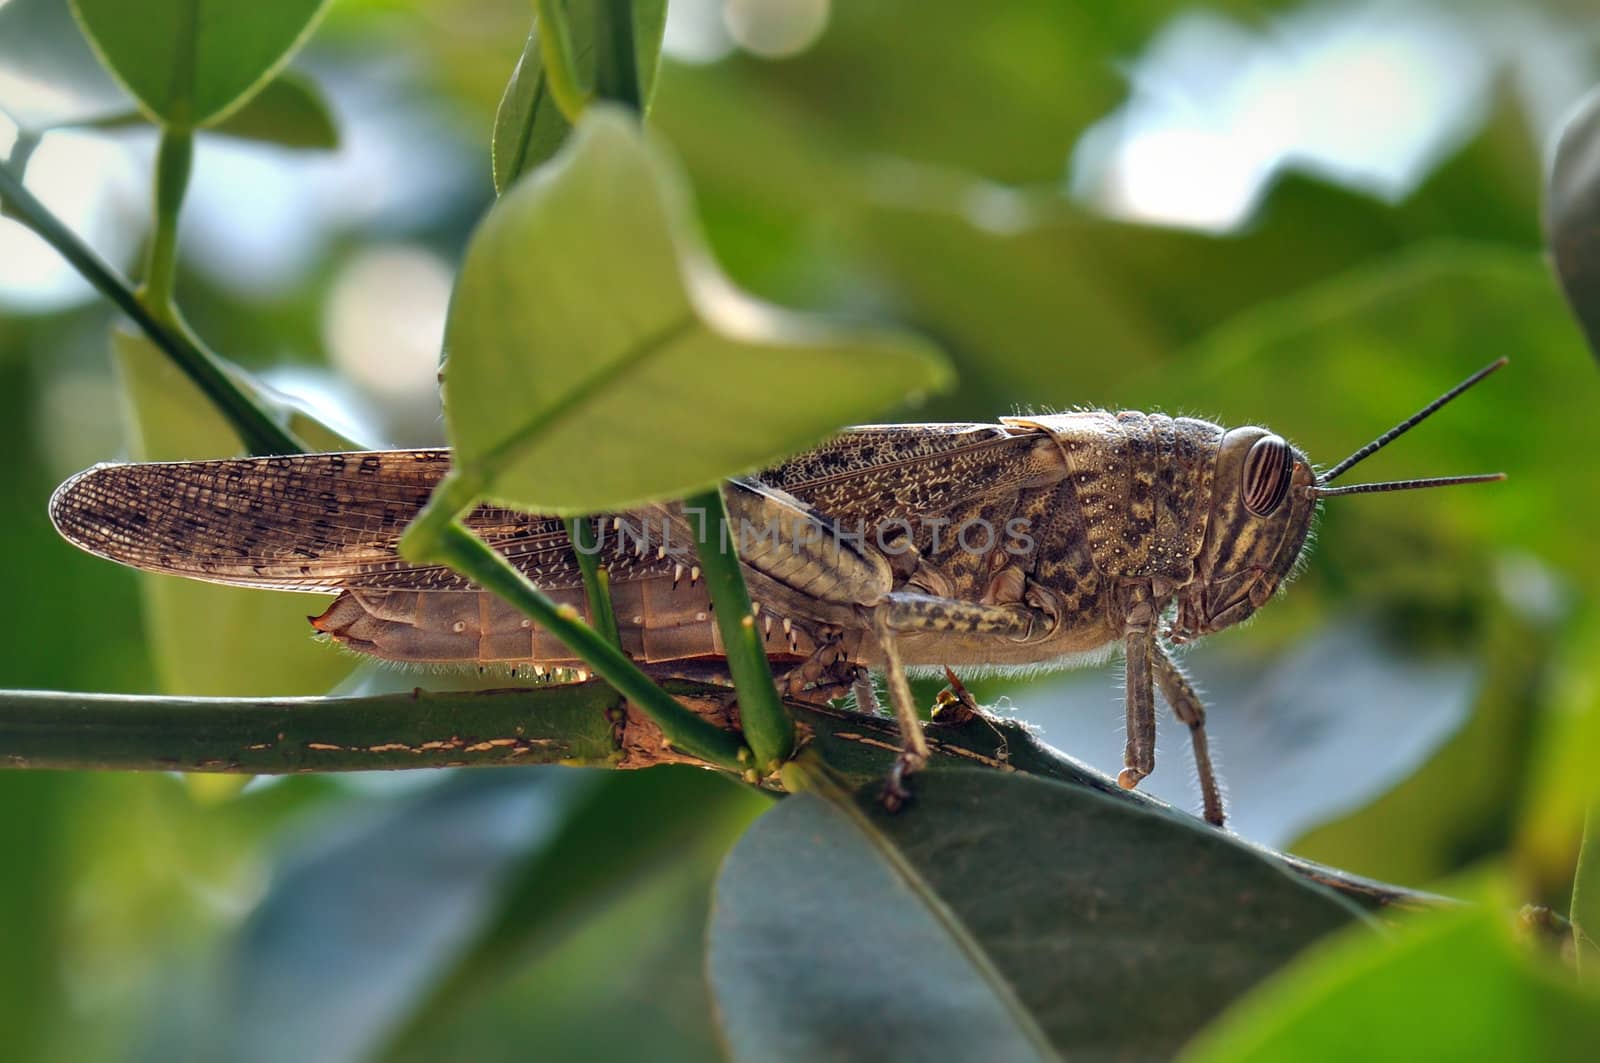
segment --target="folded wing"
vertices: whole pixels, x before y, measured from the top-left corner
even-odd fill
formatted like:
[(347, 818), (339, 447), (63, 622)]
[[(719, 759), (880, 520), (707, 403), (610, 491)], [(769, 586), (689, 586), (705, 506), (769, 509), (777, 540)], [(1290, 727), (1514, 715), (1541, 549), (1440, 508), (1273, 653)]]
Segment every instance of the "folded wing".
[[(100, 465), (74, 476), (59, 488), (50, 502), (51, 517), (63, 537), (91, 553), (145, 570), (223, 583), (264, 588), (330, 592), (349, 588), (466, 589), (467, 583), (442, 565), (411, 565), (396, 553), (399, 537), (449, 469), (449, 451), (436, 449), (308, 455), (215, 461)], [(530, 573), (550, 577), (558, 586), (578, 578), (561, 521), (482, 506), (468, 520), (475, 531)]]
[[(266, 589), (335, 592), (350, 589), (468, 591), (470, 584), (442, 565), (412, 565), (397, 554), (398, 539), (450, 468), (450, 452), (443, 448), (199, 461), (100, 465), (74, 476), (56, 490), (49, 514), (61, 535), (86, 551), (143, 570)], [(993, 424), (869, 426), (851, 430), (752, 479), (782, 490), (831, 517), (869, 519), (945, 509), (974, 494), (1039, 476), (1056, 451), (1036, 434)], [(540, 586), (553, 590), (581, 586), (581, 576), (561, 520), (485, 505), (472, 512), (466, 524)], [(648, 549), (613, 535), (601, 555), (616, 584), (675, 572), (675, 559), (661, 555), (653, 538)], [(659, 520), (676, 508), (655, 506), (623, 518)]]

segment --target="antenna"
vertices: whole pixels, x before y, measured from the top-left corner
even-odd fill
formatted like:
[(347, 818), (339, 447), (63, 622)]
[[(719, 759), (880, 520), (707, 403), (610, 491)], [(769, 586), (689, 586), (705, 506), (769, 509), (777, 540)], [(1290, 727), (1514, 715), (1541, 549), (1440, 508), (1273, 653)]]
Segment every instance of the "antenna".
[(1409, 490), (1498, 481), (1506, 479), (1505, 473), (1492, 473), (1459, 476), (1357, 484), (1334, 488), (1314, 487), (1313, 492), (1319, 497)]
[[(1355, 452), (1318, 478), (1318, 487), (1329, 483), (1416, 426), (1467, 390), (1508, 363), (1508, 358), (1501, 357), (1473, 374), (1414, 414)], [(1402, 490), (1428, 486), (1440, 486), (1457, 482), (1481, 482), (1485, 479), (1503, 479), (1501, 473), (1486, 477), (1449, 478), (1439, 483), (1423, 481), (1403, 481), (1404, 486), (1374, 485), (1358, 485), (1369, 490)], [(1336, 490), (1318, 490), (1319, 494), (1324, 496), (1347, 493), (1361, 493), (1349, 488)]]

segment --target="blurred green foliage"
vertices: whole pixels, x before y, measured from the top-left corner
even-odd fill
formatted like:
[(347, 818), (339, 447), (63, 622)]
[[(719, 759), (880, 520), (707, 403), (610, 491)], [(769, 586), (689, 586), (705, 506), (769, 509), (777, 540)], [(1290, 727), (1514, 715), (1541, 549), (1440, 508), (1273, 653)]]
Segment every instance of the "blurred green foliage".
[[(1335, 942), (1241, 1010), (1200, 1049), (1222, 1059), (1317, 1043), (1332, 1053), (1352, 1031), (1405, 1057), (1507, 1041), (1561, 1053), (1560, 1030), (1593, 1030), (1595, 1005), (1507, 942), (1499, 913), (1514, 899), (1579, 910), (1568, 893), (1600, 760), (1600, 590), (1591, 546), (1596, 519), (1595, 369), (1541, 254), (1542, 128), (1507, 75), (1468, 135), (1394, 204), (1296, 171), (1278, 176), (1246, 227), (1220, 236), (1108, 220), (1062, 191), (1075, 140), (1126, 97), (1126, 66), (1187, 6), (1166, 2), (1072, 5), (1036, 0), (976, 9), (958, 0), (851, 0), (809, 50), (777, 62), (736, 51), (714, 64), (663, 61), (651, 121), (685, 163), (710, 248), (735, 283), (778, 302), (912, 323), (945, 345), (959, 366), (958, 390), (907, 416), (989, 419), (1019, 406), (1153, 408), (1274, 427), (1330, 463), (1483, 362), (1509, 353), (1513, 367), (1371, 465), (1371, 478), (1506, 469), (1500, 488), (1330, 501), (1310, 565), (1285, 599), (1227, 641), (1279, 652), (1354, 604), (1369, 609), (1398, 650), (1418, 656), (1468, 646), (1485, 669), (1470, 721), (1426, 764), (1362, 810), (1336, 811), (1291, 849), (1344, 867), (1420, 887), (1486, 862), (1500, 883), (1485, 907), (1406, 932), (1399, 944)], [(0, 774), (0, 842), (13, 864), (0, 883), (0, 1013), (14, 1059), (201, 1057), (232, 1029), (251, 1032), (227, 1047), (262, 1058), (390, 1052), (403, 1058), (522, 1058), (534, 1044), (561, 1059), (611, 1052), (697, 1060), (719, 1052), (703, 978), (709, 889), (718, 861), (765, 801), (693, 773), (574, 780), (540, 772), (422, 782), (401, 797), (364, 784), (295, 777), (209, 801), (170, 778)], [(112, 376), (105, 307), (92, 301), (49, 312), (0, 311), (0, 448), (11, 460), (0, 485), (1, 687), (279, 694), (324, 688), (347, 666), (288, 624), (163, 607), (131, 573), (80, 555), (55, 536), (44, 513), (54, 484), (90, 462), (132, 454), (201, 457), (217, 448), (183, 440), (191, 405), (174, 384), (137, 368)], [(254, 369), (327, 364), (320, 323), (330, 278), (365, 246), (403, 238), (456, 255), (493, 192), (488, 146), (498, 103), (527, 36), (527, 3), (498, 0), (350, 0), (332, 7), (295, 74), (373, 73), (362, 57), (380, 51), (406, 68), (394, 93), (443, 113), (475, 182), (422, 218), (341, 218), (296, 276), (274, 289), (242, 290), (193, 267), (180, 280), (185, 310), (217, 348)], [(0, 10), (0, 72), (68, 81), (103, 103), (109, 90), (60, 5), (14, 0)], [(269, 124), (268, 140), (330, 145), (323, 108), (300, 101)], [(273, 1000), (318, 1001), (349, 1039), (319, 1046)], [(419, 900), (434, 875), (475, 868), (453, 919)], [(366, 934), (338, 951), (308, 906), (331, 897)], [(1264, 32), (1289, 5), (1238, 0), (1210, 5)], [(345, 964), (327, 984), (289, 978), (251, 995), (274, 970), (314, 972), (332, 956)], [(434, 922), (432, 936), (370, 877), (378, 868)], [(222, 111), (245, 85), (208, 86), (194, 116)], [(1019, 680), (983, 686), (1029, 712), (1029, 685)], [(29, 103), (0, 81), (0, 107), (20, 118)], [(1419, 1016), (1464, 1016), (1479, 1031), (1418, 1023)], [(448, 837), (462, 853), (444, 868), (430, 838)], [(238, 69), (247, 82), (271, 73), (273, 54)], [(348, 78), (322, 85), (337, 116)], [(1113, 729), (1112, 705), (1080, 708)], [(124, 396), (134, 397), (126, 433), (115, 427)]]

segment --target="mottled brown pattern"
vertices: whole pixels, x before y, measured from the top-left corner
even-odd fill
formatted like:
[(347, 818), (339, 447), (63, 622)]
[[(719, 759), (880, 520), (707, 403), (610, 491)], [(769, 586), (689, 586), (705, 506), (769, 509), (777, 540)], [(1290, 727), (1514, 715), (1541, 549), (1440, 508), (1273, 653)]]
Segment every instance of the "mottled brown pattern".
[(783, 489), (832, 517), (846, 521), (914, 520), (930, 514), (940, 514), (977, 496), (998, 494), (1060, 477), (1060, 462), (1055, 450), (1039, 434), (999, 425), (965, 424), (867, 426), (853, 429), (807, 453), (801, 454), (756, 477), (758, 481)]
[(1209, 422), (1130, 412), (1117, 414), (1095, 411), (1040, 418), (1037, 422), (1053, 432), (1067, 462), (1067, 479), (1080, 519), (1068, 518), (1064, 503), (1051, 519), (1068, 524), (1081, 523), (1095, 567), (1100, 574), (1111, 579), (1160, 576), (1179, 584), (1189, 579), (1204, 539), (1211, 496), (1212, 465), (1222, 430)]
[(1070, 481), (1059, 485), (1051, 501), (1052, 519), (1035, 534), (1038, 542), (1034, 578), (1039, 585), (1056, 595), (1061, 614), (1066, 617), (1101, 617), (1105, 614), (1101, 573), (1096, 565), (1087, 532), (1087, 527), (1078, 498), (1078, 483)]
[[(783, 505), (867, 535), (869, 562), (876, 529), (909, 523), (914, 550), (872, 578), (870, 564), (847, 578), (823, 557), (758, 561), (747, 571), (769, 653), (800, 658), (815, 650), (829, 626), (851, 630), (850, 657), (870, 664), (879, 652), (855, 610), (892, 589), (1046, 609), (1058, 629), (1049, 645), (907, 638), (909, 662), (1017, 663), (1084, 651), (1107, 639), (1115, 580), (1159, 574), (1183, 581), (1203, 540), (1216, 426), (1141, 414), (1084, 413), (984, 424), (859, 427), (750, 479)], [(395, 554), (399, 536), (448, 469), (448, 451), (424, 450), (97, 467), (62, 485), (51, 511), (64, 535), (87, 550), (145, 569), (246, 586), (344, 592), (317, 626), (355, 649), (394, 659), (439, 662), (452, 660), (566, 666), (577, 663), (554, 638), (442, 566), (411, 566)], [(667, 505), (600, 519), (603, 561), (609, 569), (625, 650), (648, 663), (719, 655), (723, 648), (679, 510)], [(560, 602), (582, 604), (581, 579), (561, 521), (485, 506), (470, 515), (469, 526)], [(663, 517), (672, 517), (671, 552), (661, 550)], [(1025, 519), (1025, 540), (1007, 534), (1011, 518)]]

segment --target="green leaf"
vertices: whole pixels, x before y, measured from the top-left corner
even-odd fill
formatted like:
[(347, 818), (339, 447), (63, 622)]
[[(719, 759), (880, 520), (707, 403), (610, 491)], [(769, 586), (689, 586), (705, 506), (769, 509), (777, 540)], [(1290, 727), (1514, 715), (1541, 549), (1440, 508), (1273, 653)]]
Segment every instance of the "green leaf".
[[(779, 301), (804, 302), (843, 289), (887, 292), (902, 319), (938, 338), (958, 365), (962, 387), (931, 408), (931, 417), (986, 419), (1015, 408), (1131, 404), (1130, 377), (1171, 364), (1173, 354), (1220, 323), (1433, 234), (1536, 248), (1535, 194), (1542, 171), (1521, 105), (1510, 92), (1499, 95), (1481, 131), (1400, 207), (1293, 172), (1275, 182), (1250, 227), (1224, 237), (1107, 220), (1066, 199), (1056, 178), (1071, 138), (1022, 132), (1038, 116), (972, 90), (1012, 54), (931, 38), (869, 60), (893, 4), (875, 14), (841, 8), (813, 52), (781, 64), (669, 65), (651, 126), (666, 134), (686, 161), (717, 257), (740, 283)], [(1050, 73), (1050, 83), (1073, 86), (1050, 98), (1049, 108), (1079, 106), (1108, 67), (1098, 51), (1079, 66)], [(913, 115), (874, 98), (887, 87), (878, 74), (900, 75), (908, 95), (918, 48), (924, 109)], [(955, 111), (927, 104), (954, 86), (967, 95), (954, 107), (984, 109), (989, 119), (950, 136)], [(933, 131), (961, 156), (957, 170), (926, 166), (919, 137)], [(1088, 17), (1052, 3), (1006, 10), (1017, 21)], [(1034, 171), (1043, 184), (1006, 185), (980, 179), (1014, 163)], [(826, 53), (849, 47), (875, 71), (868, 84)], [(859, 155), (839, 143), (862, 123), (875, 127)], [(935, 24), (918, 13), (894, 31), (921, 37)], [(855, 99), (812, 114), (833, 93), (857, 89)], [(1183, 409), (1205, 412), (1203, 395), (1185, 397)], [(973, 149), (991, 138), (1005, 140), (1009, 151)], [(1062, 51), (1053, 51), (1031, 60), (1062, 67)], [(1039, 42), (1064, 29), (1056, 25), (1029, 38)], [(853, 26), (861, 40), (843, 40)]]
[[(275, 144), (287, 148), (331, 150), (339, 146), (339, 133), (325, 99), (315, 84), (307, 78), (285, 70), (242, 106), (211, 127), (210, 131), (239, 138)], [(98, 129), (113, 129), (144, 124), (148, 119), (142, 112), (131, 110), (79, 123)]]
[(216, 121), (264, 87), (310, 33), (328, 0), (276, 0), (270, 4), (246, 0), (144, 0), (133, 5), (122, 0), (72, 0), (73, 10), (103, 62), (156, 121), (178, 128), (189, 128)]
[(1509, 935), (1510, 920), (1497, 897), (1457, 910), (1418, 917), (1393, 938), (1347, 935), (1320, 946), (1226, 1014), (1183, 1057), (1187, 1063), (1232, 1063), (1292, 1059), (1306, 1063), (1349, 1060), (1486, 1059), (1499, 1057), (1511, 1045), (1517, 1058), (1536, 1060), (1589, 1059), (1600, 1040), (1600, 998), (1580, 994), (1569, 978), (1535, 968), (1536, 956), (1518, 955)]
[(326, 101), (317, 85), (308, 78), (285, 70), (275, 77), (245, 103), (210, 128), (215, 132), (235, 137), (271, 143), (290, 148), (331, 150), (339, 147), (339, 133)]
[[(482, 1058), (463, 1044), (482, 1037), (486, 998), (511, 996), (534, 1026), (561, 1029), (564, 1041), (593, 1039), (600, 1024), (615, 1026), (615, 1009), (629, 996), (664, 1012), (662, 1018), (709, 1036), (698, 955), (712, 870), (743, 827), (768, 803), (764, 797), (706, 772), (679, 767), (636, 772), (578, 771), (566, 768), (460, 773), (410, 798), (377, 801), (281, 857), (274, 884), (226, 950), (224, 995), (206, 1010), (215, 1033), (250, 1059)], [(624, 940), (601, 954), (573, 955), (570, 943), (654, 891), (661, 878), (688, 884), (699, 888), (655, 916), (679, 922), (646, 932), (630, 919), (637, 946), (651, 952), (658, 937), (668, 937), (682, 987), (668, 994), (640, 980), (633, 967), (639, 956)], [(532, 977), (546, 986), (544, 996), (523, 997), (505, 983)], [(540, 1051), (562, 1059), (577, 1054), (542, 1042)], [(669, 1013), (686, 995), (696, 1008), (681, 1016)], [(503, 1038), (506, 1020), (499, 1016), (488, 1029)]]
[[(503, 194), (518, 177), (553, 156), (566, 139), (571, 127), (548, 92), (539, 41), (539, 26), (535, 23), (502, 97), (496, 117), (491, 148), (492, 173), (496, 191)], [(634, 42), (639, 81), (647, 111), (653, 93), (666, 14), (666, 0), (636, 0), (632, 5)], [(578, 76), (588, 83), (595, 81), (597, 54), (595, 43), (602, 31), (608, 33), (609, 0), (575, 0), (569, 4), (569, 17)]]
[(1570, 916), (1572, 924), (1577, 965), (1586, 978), (1592, 981), (1600, 981), (1600, 800), (1587, 809), (1578, 864), (1574, 878)]
[(724, 1058), (704, 977), (706, 911), (719, 855), (696, 852), (654, 868), (606, 894), (606, 901), (511, 971), (502, 982), (481, 988), (431, 1027), (417, 1032), (387, 1055), (389, 1060), (431, 1063), (442, 1060), (647, 1060), (651, 1063), (713, 1063)]
[[(322, 610), (327, 599), (306, 595), (235, 588), (160, 575), (142, 574), (147, 631), (162, 691), (197, 696), (323, 694), (354, 667), (351, 658), (314, 640), (305, 618)], [(113, 350), (121, 378), (130, 438), (129, 453), (134, 460), (190, 460), (237, 456), (244, 448), (227, 423), (183, 373), (144, 338), (119, 331), (113, 334)], [(353, 448), (306, 414), (291, 418), (293, 429), (314, 445), (340, 450)], [(259, 392), (240, 372), (237, 378)]]
[[(586, 6), (590, 7), (595, 45), (595, 90), (600, 99), (617, 101), (636, 111), (641, 118), (648, 112), (658, 66), (666, 19), (666, 0), (591, 0)], [(630, 41), (633, 54), (626, 54)]]
[(816, 795), (793, 796), (761, 820), (735, 847), (716, 885), (711, 936), (710, 978), (734, 1059), (806, 1060), (811, 1059), (927, 1058), (1033, 1060), (1054, 1058), (1048, 1042), (1009, 984), (989, 963), (926, 883), (898, 866), (893, 854), (842, 811)]
[(1561, 132), (1549, 178), (1545, 211), (1546, 236), (1556, 271), (1570, 306), (1580, 322), (1594, 354), (1600, 358), (1600, 88), (1596, 88), (1574, 110)]
[(599, 780), (595, 775), (571, 770), (511, 769), (499, 772), (460, 773), (407, 800), (378, 802), (365, 816), (349, 816), (341, 829), (307, 840), (282, 857), (271, 890), (240, 928), (225, 957), (220, 999), (212, 1007), (214, 1034), (233, 1047), (230, 1057), (252, 1060), (368, 1058), (479, 925), (484, 910), (493, 907), (505, 874), (560, 829), (570, 803)]
[[(393, 1047), (449, 1043), (455, 1048), (424, 1053), (432, 1058), (478, 1058), (482, 1053), (466, 1051), (457, 1044), (485, 1025), (477, 1020), (485, 994), (509, 995), (545, 1034), (540, 1050), (554, 1057), (583, 1053), (578, 1044), (565, 1051), (547, 1039), (557, 1026), (595, 1055), (595, 1037), (606, 1037), (620, 993), (639, 994), (641, 1007), (672, 1011), (674, 996), (693, 995), (693, 1009), (663, 1016), (672, 1028), (704, 1028), (711, 1012), (702, 980), (682, 975), (703, 968), (705, 910), (716, 865), (745, 827), (770, 806), (770, 797), (711, 773), (681, 766), (630, 772), (612, 772), (595, 779), (569, 802), (561, 828), (502, 875), (502, 886), (473, 935), (450, 962), (436, 965), (430, 992), (412, 1007), (404, 1029), (389, 1042)], [(591, 924), (613, 920), (656, 880), (681, 879), (686, 873), (697, 886), (693, 926), (633, 928), (633, 936), (600, 954), (574, 955), (569, 938), (591, 934)], [(664, 932), (674, 943), (669, 952), (681, 965), (670, 974), (678, 988), (670, 995), (637, 968), (650, 953), (651, 939)], [(639, 1018), (609, 1036), (663, 1038), (669, 1030)], [(546, 987), (524, 1001), (515, 987), (496, 989), (507, 980), (531, 980)], [(597, 986), (573, 977), (575, 963), (580, 971), (592, 971)], [(566, 1000), (558, 1005), (549, 996), (558, 981)], [(612, 961), (620, 951), (629, 956), (625, 971)], [(688, 930), (688, 957), (684, 954), (683, 930)], [(488, 1027), (499, 1034), (505, 1019)], [(660, 1058), (659, 1043), (650, 1056)]]
[(73, 815), (82, 802), (80, 778), (62, 773), (9, 772), (0, 777), (0, 800), (10, 812), (0, 819), (0, 842), (12, 851), (28, 853), (30, 857), (0, 879), (0, 926), (7, 942), (7, 961), (0, 965), (0, 1018), (7, 1026), (8, 1052), (18, 1052), (21, 1058), (52, 1058), (51, 1048), (59, 1053), (72, 1025), (67, 1018), (71, 1011), (60, 979), (65, 963), (60, 951), (60, 929), (69, 918), (71, 850), (76, 840)]
[(1073, 787), (1019, 775), (954, 769), (918, 776), (914, 803), (898, 816), (875, 805), (876, 788), (845, 810), (804, 794), (763, 817), (731, 853), (717, 886), (711, 933), (711, 980), (730, 1045), (740, 1059), (1008, 1058), (1075, 1057), (1161, 1058), (1169, 1055), (1224, 1006), (1311, 941), (1359, 916), (1331, 894), (1297, 880), (1261, 852), (1177, 815), (1140, 809)]
[[(1600, 938), (1600, 842), (1593, 841), (1600, 819), (1593, 810), (1600, 805), (1600, 663), (1593, 652), (1600, 635), (1600, 615), (1591, 605), (1565, 625), (1562, 650), (1548, 671), (1554, 678), (1537, 722), (1538, 732), (1528, 782), (1520, 797), (1521, 814), (1516, 839), (1520, 870), (1526, 877), (1536, 876), (1552, 896), (1558, 895), (1576, 858), (1578, 866), (1571, 910), (1574, 927), (1586, 931), (1591, 950)], [(1600, 965), (1600, 954), (1590, 951), (1591, 963)]]
[(457, 457), (452, 476), (498, 502), (560, 515), (576, 515), (685, 494), (802, 448), (849, 421), (870, 416), (950, 381), (946, 365), (933, 351), (903, 335), (842, 328), (756, 302), (731, 286), (709, 262), (691, 235), (676, 171), (646, 140), (630, 115), (592, 105), (569, 147), (536, 179), (520, 183), (498, 201), (471, 240), (454, 295), (446, 332), (445, 410)]

